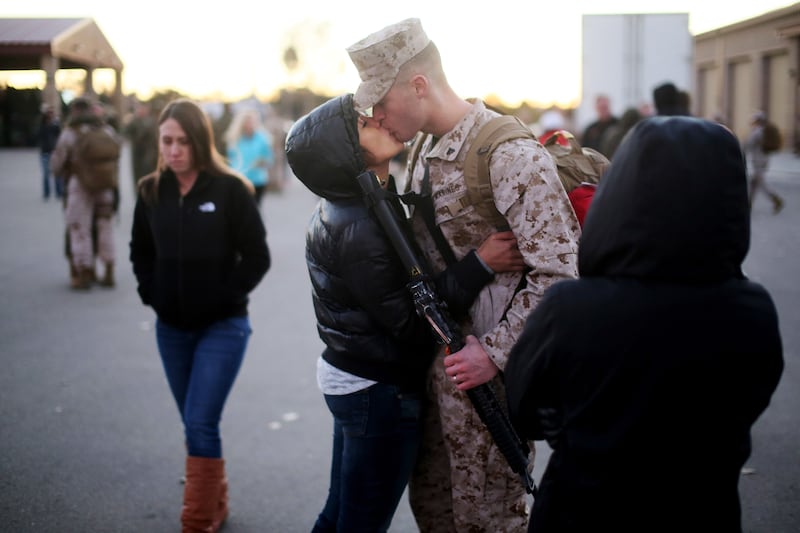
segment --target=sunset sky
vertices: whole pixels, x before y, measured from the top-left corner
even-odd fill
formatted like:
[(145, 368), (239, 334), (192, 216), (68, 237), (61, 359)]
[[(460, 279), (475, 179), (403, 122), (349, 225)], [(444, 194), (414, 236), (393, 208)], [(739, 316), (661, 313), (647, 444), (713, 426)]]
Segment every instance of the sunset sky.
[[(404, 0), (392, 11), (382, 2), (355, 0), (309, 0), (277, 4), (239, 0), (226, 0), (211, 8), (211, 3), (143, 0), (134, 3), (88, 0), (0, 0), (0, 17), (92, 17), (124, 63), (123, 91), (147, 98), (155, 90), (173, 88), (192, 97), (236, 100), (252, 94), (268, 99), (280, 87), (308, 86), (315, 91), (336, 94), (354, 90), (359, 80), (344, 48), (375, 30), (408, 17), (419, 17), (426, 32), (440, 49), (450, 82), (461, 96), (486, 96), (493, 93), (512, 106), (524, 100), (539, 104), (575, 105), (580, 98), (581, 14), (638, 13), (689, 13), (689, 31), (693, 35), (795, 3), (785, 1), (727, 2), (722, 9), (716, 0), (633, 1), (575, 0), (568, 2), (499, 1), (469, 9), (464, 3)], [(305, 67), (289, 74), (281, 58), (288, 42), (298, 43)], [(43, 83), (43, 76), (35, 75), (32, 84)], [(9, 82), (18, 85), (19, 76)], [(0, 83), (7, 79), (0, 72)]]

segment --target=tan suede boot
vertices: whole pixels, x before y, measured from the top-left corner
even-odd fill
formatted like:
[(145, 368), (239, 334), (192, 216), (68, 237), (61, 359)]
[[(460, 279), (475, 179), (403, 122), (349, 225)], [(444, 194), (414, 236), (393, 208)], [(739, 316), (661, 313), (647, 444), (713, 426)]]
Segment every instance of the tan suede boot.
[(115, 287), (114, 266), (113, 262), (109, 262), (105, 264), (105, 270), (103, 278), (99, 282), (100, 285), (104, 287)]
[(223, 469), (223, 475), (217, 507), (216, 513), (214, 518), (214, 522), (220, 529), (228, 515), (228, 482)]
[(184, 488), (184, 501), (181, 515), (182, 533), (217, 533), (228, 514), (227, 499), (227, 481), (225, 477), (224, 463), (223, 459), (197, 457), (188, 456), (186, 463), (186, 482)]

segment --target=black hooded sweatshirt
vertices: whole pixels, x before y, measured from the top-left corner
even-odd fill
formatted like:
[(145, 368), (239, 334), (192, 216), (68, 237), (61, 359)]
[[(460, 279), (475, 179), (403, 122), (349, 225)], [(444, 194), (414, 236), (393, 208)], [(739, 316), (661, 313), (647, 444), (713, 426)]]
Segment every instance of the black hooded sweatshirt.
[[(309, 222), (306, 239), (306, 259), (312, 285), (312, 298), (317, 320), (318, 333), (326, 346), (321, 356), (331, 365), (357, 376), (410, 389), (420, 389), (435, 351), (429, 325), (418, 316), (408, 289), (408, 275), (376, 217), (366, 205), (357, 178), (366, 168), (359, 143), (356, 112), (353, 107), (352, 95), (347, 94), (330, 100), (296, 122), (286, 140), (287, 159), (294, 173), (305, 186), (321, 198)], [(493, 276), (479, 263), (474, 251), (435, 280), (437, 291), (449, 302), (451, 311), (456, 315), (468, 308), (480, 290)], [(398, 223), (407, 230), (407, 223), (397, 198), (392, 199)]]
[(745, 163), (736, 136), (720, 125), (699, 119), (655, 117), (639, 123), (620, 147), (590, 206), (579, 248), (580, 279), (554, 284), (527, 321), (525, 329), (510, 355), (505, 374), (510, 416), (521, 435), (535, 439), (547, 438), (553, 450), (531, 513), (530, 530), (538, 533), (590, 531), (696, 531), (737, 532), (741, 530), (738, 476), (751, 451), (750, 428), (767, 406), (781, 376), (783, 360), (777, 313), (771, 298), (762, 286), (746, 279), (740, 269), (749, 247), (749, 214)]

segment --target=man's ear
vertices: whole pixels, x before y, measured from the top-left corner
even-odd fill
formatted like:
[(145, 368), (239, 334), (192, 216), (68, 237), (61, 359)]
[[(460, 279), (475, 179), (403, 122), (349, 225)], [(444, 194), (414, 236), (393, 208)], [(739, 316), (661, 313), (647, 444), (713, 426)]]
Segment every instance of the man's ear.
[(421, 74), (417, 74), (411, 78), (410, 83), (415, 93), (418, 98), (424, 97), (430, 89), (429, 81), (427, 77)]

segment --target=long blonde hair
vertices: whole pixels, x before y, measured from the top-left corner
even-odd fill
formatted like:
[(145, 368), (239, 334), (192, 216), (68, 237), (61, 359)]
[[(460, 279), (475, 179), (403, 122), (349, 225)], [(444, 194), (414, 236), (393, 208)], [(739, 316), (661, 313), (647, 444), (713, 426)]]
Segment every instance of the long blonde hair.
[[(255, 190), (251, 182), (244, 176), (227, 165), (223, 157), (215, 148), (213, 133), (210, 121), (204, 111), (194, 102), (188, 99), (182, 98), (171, 101), (165, 106), (158, 120), (159, 127), (168, 119), (173, 119), (181, 126), (187, 137), (191, 151), (193, 164), (200, 171), (205, 171), (212, 175), (230, 175), (239, 178), (253, 195)], [(157, 167), (155, 171), (141, 179), (139, 183), (139, 191), (145, 199), (154, 202), (157, 196), (158, 182), (161, 174), (167, 167), (160, 149), (159, 151)]]
[(242, 136), (245, 121), (248, 119), (253, 119), (253, 128), (255, 132), (266, 132), (260, 115), (257, 109), (248, 108), (240, 111), (235, 114), (228, 129), (224, 133), (224, 137), (228, 148), (236, 146)]

